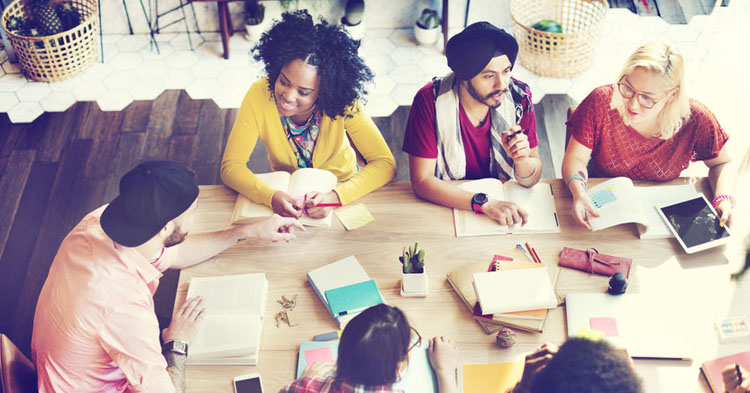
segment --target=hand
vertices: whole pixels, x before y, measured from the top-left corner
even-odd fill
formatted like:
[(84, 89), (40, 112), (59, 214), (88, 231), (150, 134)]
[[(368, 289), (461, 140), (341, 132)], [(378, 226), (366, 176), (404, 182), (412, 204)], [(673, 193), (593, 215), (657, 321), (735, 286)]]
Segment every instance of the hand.
[(324, 377), (330, 374), (334, 374), (336, 369), (334, 363), (328, 362), (315, 362), (315, 363), (308, 365), (303, 372), (300, 377), (312, 377), (317, 376)]
[(454, 342), (449, 338), (442, 336), (436, 336), (429, 340), (429, 356), (430, 362), (437, 376), (446, 375), (454, 376), (454, 373), (457, 367), (457, 348)]
[(515, 125), (511, 129), (504, 131), (501, 135), (501, 142), (504, 149), (511, 157), (515, 161), (529, 157), (531, 149), (528, 140), (528, 136), (522, 132), (515, 134), (516, 132), (521, 130), (521, 126)]
[(591, 201), (587, 194), (582, 194), (573, 198), (572, 209), (573, 216), (579, 225), (590, 231), (592, 230), (589, 219), (591, 217), (599, 217), (600, 214)]
[(278, 191), (273, 194), (271, 206), (273, 211), (277, 214), (284, 217), (291, 217), (298, 218), (302, 216), (303, 212), (303, 207), (299, 204), (297, 200), (288, 194), (282, 191)]
[(721, 223), (727, 226), (731, 224), (731, 216), (733, 209), (732, 203), (729, 199), (724, 199), (716, 206), (716, 210), (719, 215)]
[(524, 369), (521, 381), (518, 383), (512, 393), (525, 393), (529, 392), (533, 382), (534, 377), (545, 367), (547, 363), (558, 351), (558, 347), (554, 345), (545, 343), (541, 348), (526, 356), (525, 361)]
[(283, 241), (289, 242), (295, 238), (294, 231), (297, 229), (305, 231), (304, 227), (296, 218), (284, 217), (274, 214), (274, 215), (256, 223), (245, 226), (248, 237), (253, 237), (261, 240), (265, 240), (274, 242)]
[(309, 217), (317, 219), (324, 218), (332, 211), (333, 207), (317, 207), (315, 206), (321, 203), (342, 203), (335, 191), (330, 191), (326, 193), (312, 192), (305, 194), (305, 199), (304, 208), (306, 213)]
[(161, 332), (164, 343), (171, 341), (176, 340), (184, 341), (189, 344), (193, 340), (200, 322), (204, 319), (206, 309), (204, 305), (203, 300), (200, 295), (186, 300), (173, 317), (169, 326)]
[(746, 393), (750, 392), (750, 376), (748, 375), (748, 371), (741, 367), (742, 377), (741, 381), (737, 372), (734, 364), (728, 366), (722, 370), (722, 375), (724, 383), (724, 390), (728, 393)]
[(501, 225), (506, 225), (510, 226), (518, 224), (525, 225), (528, 221), (528, 213), (523, 208), (512, 202), (501, 201), (493, 199), (491, 199), (482, 207), (482, 211), (489, 217), (497, 221)]

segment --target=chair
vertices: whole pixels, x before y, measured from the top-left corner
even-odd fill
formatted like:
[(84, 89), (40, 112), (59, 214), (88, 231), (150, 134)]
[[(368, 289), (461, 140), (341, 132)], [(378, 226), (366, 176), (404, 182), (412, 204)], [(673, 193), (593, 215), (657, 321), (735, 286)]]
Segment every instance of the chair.
[(37, 376), (34, 365), (29, 360), (12, 342), (6, 335), (0, 333), (0, 393), (37, 393)]

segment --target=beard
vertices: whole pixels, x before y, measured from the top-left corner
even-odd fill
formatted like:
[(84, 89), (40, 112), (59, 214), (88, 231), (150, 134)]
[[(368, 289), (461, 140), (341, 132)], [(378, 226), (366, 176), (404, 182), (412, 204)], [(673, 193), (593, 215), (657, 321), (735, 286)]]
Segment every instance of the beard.
[(476, 100), (480, 102), (493, 109), (497, 108), (502, 104), (502, 99), (496, 103), (489, 103), (490, 98), (501, 93), (506, 94), (508, 93), (508, 89), (500, 90), (495, 91), (483, 97), (477, 91), (472, 84), (471, 80), (467, 80), (467, 90), (472, 97)]
[(182, 232), (179, 226), (175, 225), (173, 232), (165, 239), (164, 243), (164, 247), (167, 248), (175, 246), (183, 242), (188, 235), (188, 231)]

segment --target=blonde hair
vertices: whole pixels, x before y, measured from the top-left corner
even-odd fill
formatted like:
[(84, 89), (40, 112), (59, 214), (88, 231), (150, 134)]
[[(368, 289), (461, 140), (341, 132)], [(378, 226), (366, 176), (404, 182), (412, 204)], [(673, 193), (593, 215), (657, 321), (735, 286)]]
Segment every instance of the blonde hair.
[[(662, 77), (671, 86), (674, 96), (662, 109), (659, 115), (659, 120), (661, 127), (660, 139), (668, 139), (677, 133), (690, 116), (690, 106), (684, 83), (685, 74), (683, 56), (675, 46), (661, 41), (654, 41), (640, 47), (629, 57), (617, 79), (618, 82), (631, 73), (637, 68), (640, 67)], [(628, 123), (623, 100), (621, 95), (616, 93), (612, 95), (611, 109), (617, 109), (623, 120)]]

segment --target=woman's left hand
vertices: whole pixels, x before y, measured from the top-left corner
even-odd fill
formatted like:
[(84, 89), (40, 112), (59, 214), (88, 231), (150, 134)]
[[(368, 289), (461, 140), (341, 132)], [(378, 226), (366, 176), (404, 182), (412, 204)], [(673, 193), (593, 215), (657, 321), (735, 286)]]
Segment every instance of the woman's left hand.
[(324, 218), (332, 211), (333, 207), (319, 207), (315, 206), (323, 203), (328, 204), (336, 204), (341, 203), (337, 194), (333, 190), (326, 193), (312, 192), (305, 195), (304, 209), (309, 217), (316, 219)]
[(733, 209), (732, 201), (728, 199), (724, 199), (715, 208), (720, 218), (720, 222), (727, 226), (731, 226), (731, 216)]

